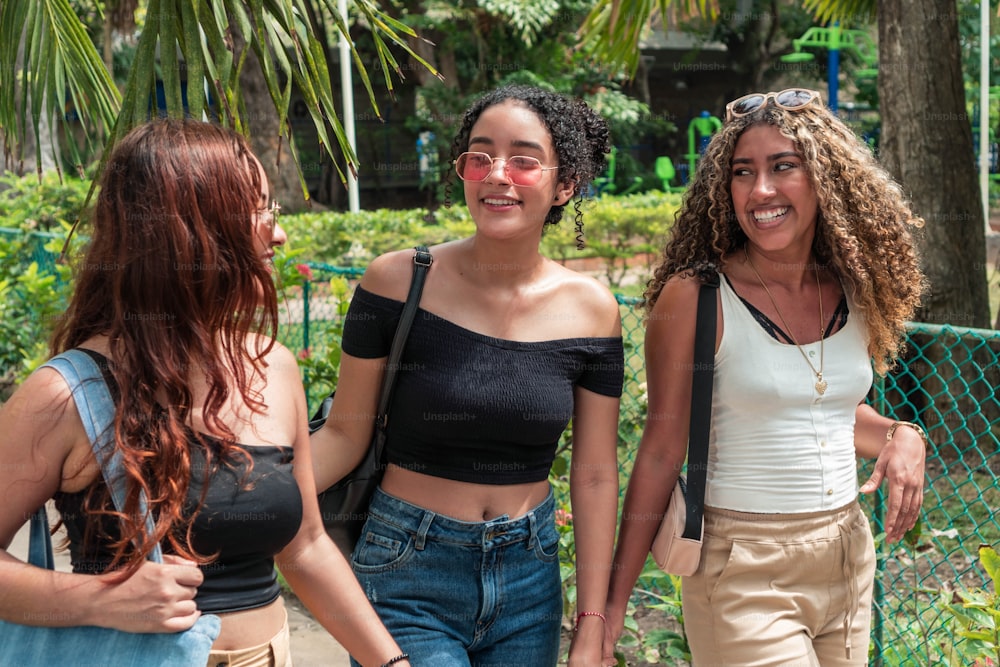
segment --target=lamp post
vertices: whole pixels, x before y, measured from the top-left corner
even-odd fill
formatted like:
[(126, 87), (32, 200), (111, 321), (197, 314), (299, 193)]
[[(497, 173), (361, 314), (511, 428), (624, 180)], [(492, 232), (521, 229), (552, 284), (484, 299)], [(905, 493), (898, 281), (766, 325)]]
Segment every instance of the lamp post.
[(872, 76), (876, 73), (877, 57), (877, 50), (870, 36), (864, 31), (841, 28), (837, 22), (831, 26), (825, 27), (814, 26), (808, 29), (800, 38), (793, 40), (794, 52), (781, 57), (782, 62), (806, 62), (814, 59), (814, 54), (801, 50), (806, 47), (828, 49), (828, 106), (835, 115), (838, 110), (839, 74), (840, 51), (851, 50), (858, 54), (867, 66), (864, 70), (859, 70), (858, 74)]
[[(355, 132), (355, 119), (350, 49), (350, 44), (343, 32), (340, 36), (339, 47), (341, 75), (342, 99), (344, 111), (344, 118), (343, 127), (349, 145), (356, 156), (357, 150)], [(359, 201), (359, 186), (356, 172), (348, 166), (346, 173), (348, 184), (349, 211), (355, 213), (360, 210)], [(347, 15), (347, 0), (339, 0), (338, 9), (345, 25), (349, 25)]]

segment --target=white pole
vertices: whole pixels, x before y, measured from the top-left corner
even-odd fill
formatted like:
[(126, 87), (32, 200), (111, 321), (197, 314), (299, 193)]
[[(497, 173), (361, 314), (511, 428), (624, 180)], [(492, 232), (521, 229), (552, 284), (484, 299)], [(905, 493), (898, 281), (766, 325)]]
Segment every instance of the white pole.
[(990, 11), (988, 0), (980, 0), (981, 29), (980, 42), (980, 96), (979, 141), (979, 154), (980, 160), (979, 169), (982, 205), (984, 213), (986, 232), (990, 233), (989, 208), (989, 132), (990, 127), (989, 108), (989, 89)]
[[(339, 44), (343, 115), (343, 126), (348, 143), (353, 151), (357, 153), (355, 133), (355, 118), (350, 46), (345, 36), (341, 34)], [(358, 181), (349, 169), (346, 174), (348, 188), (349, 208), (350, 212), (355, 213), (359, 211), (359, 196)], [(345, 24), (349, 26), (347, 14), (347, 0), (338, 0), (338, 10)]]

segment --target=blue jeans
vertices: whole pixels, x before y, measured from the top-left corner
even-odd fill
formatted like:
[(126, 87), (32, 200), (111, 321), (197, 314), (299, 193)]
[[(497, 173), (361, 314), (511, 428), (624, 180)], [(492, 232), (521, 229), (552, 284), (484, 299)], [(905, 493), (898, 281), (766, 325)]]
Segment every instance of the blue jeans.
[(551, 493), (543, 503), (515, 521), (505, 515), (486, 522), (465, 522), (439, 515), (376, 490), (369, 516), (351, 559), (355, 574), (384, 624), (415, 667), (552, 667), (557, 663), (562, 615), (561, 581), (558, 560), (558, 537), (554, 523), (554, 500)]

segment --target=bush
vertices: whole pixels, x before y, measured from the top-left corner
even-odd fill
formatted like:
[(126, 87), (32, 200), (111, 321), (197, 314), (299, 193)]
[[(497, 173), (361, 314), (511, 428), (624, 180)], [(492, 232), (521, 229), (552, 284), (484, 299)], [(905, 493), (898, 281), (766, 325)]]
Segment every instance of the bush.
[[(361, 211), (355, 214), (340, 212), (310, 213), (282, 216), (282, 224), (289, 236), (291, 246), (304, 250), (303, 259), (338, 266), (363, 266), (382, 253), (422, 244), (431, 245), (468, 236), (474, 233), (474, 224), (465, 205), (430, 210), (425, 209)], [(583, 213), (585, 249), (577, 250), (574, 206), (568, 206), (559, 225), (546, 227), (542, 239), (542, 253), (558, 261), (584, 257), (598, 257), (606, 260), (606, 275), (610, 285), (616, 286), (624, 275), (627, 260), (636, 255), (659, 252), (680, 202), (680, 195), (653, 192), (628, 196), (585, 199), (580, 206)]]
[(68, 267), (55, 263), (72, 221), (83, 212), (83, 205), (90, 183), (84, 180), (68, 177), (61, 181), (56, 174), (48, 173), (40, 181), (36, 175), (18, 177), (9, 175), (0, 177), (0, 219), (4, 220), (5, 228), (0, 231), (0, 401), (5, 400), (12, 388), (47, 358), (47, 342), (57, 319), (65, 309), (70, 288)]

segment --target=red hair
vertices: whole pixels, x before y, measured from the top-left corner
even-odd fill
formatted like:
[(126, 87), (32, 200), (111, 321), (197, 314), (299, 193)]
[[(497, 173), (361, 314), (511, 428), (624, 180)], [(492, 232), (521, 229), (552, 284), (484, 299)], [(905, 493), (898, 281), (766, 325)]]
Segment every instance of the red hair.
[[(192, 548), (184, 507), (192, 475), (189, 421), (192, 408), (191, 374), (204, 373), (208, 389), (202, 408), (208, 430), (221, 441), (220, 459), (247, 456), (219, 415), (233, 388), (252, 411), (260, 412), (264, 406), (252, 383), (263, 375), (264, 355), (270, 350), (277, 330), (277, 295), (271, 276), (254, 243), (254, 224), (262, 183), (247, 140), (231, 130), (198, 121), (166, 119), (139, 125), (119, 141), (105, 166), (93, 215), (91, 240), (82, 261), (76, 268), (76, 285), (66, 314), (54, 333), (50, 348), (55, 355), (100, 334), (109, 337), (112, 372), (120, 390), (115, 422), (115, 445), (123, 455), (127, 476), (127, 503), (122, 513), (106, 511), (107, 490), (101, 483), (92, 486), (85, 502), (90, 530), (107, 513), (121, 521), (121, 538), (112, 544), (115, 565), (124, 565), (130, 573), (139, 566), (156, 543), (166, 542), (177, 555), (204, 561)], [(138, 508), (139, 491), (144, 491), (157, 527), (150, 538)], [(212, 464), (204, 472), (207, 481)]]

